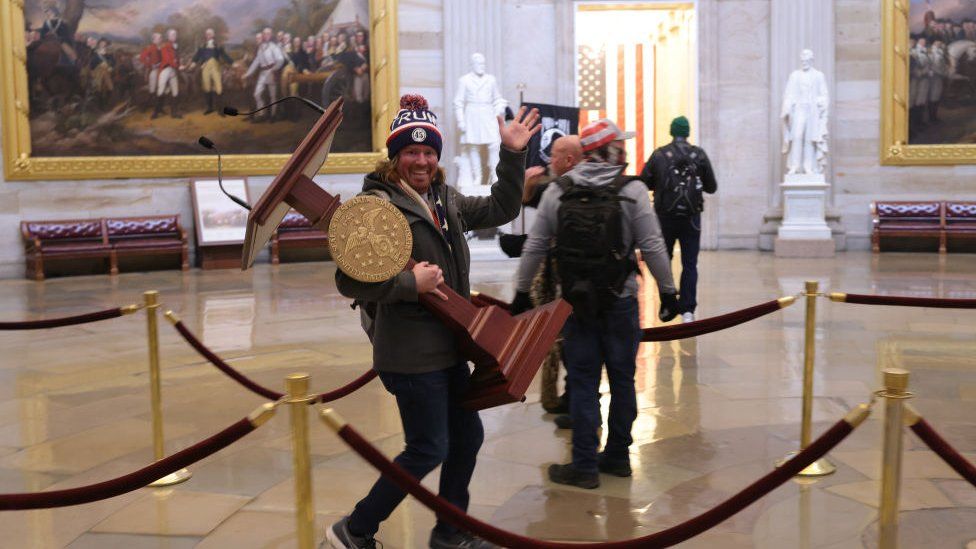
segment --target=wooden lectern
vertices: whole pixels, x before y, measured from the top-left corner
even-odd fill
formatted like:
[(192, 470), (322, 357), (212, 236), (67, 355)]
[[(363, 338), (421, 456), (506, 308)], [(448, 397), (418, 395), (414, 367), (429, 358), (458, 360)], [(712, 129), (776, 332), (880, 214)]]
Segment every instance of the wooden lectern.
[[(514, 317), (498, 305), (476, 306), (443, 283), (437, 288), (448, 297), (446, 301), (429, 294), (419, 295), (420, 303), (455, 332), (463, 356), (475, 364), (470, 391), (464, 399), (464, 404), (471, 409), (482, 409), (522, 400), (527, 389), (553, 344), (572, 308), (561, 299)], [(331, 104), (296, 150), (283, 169), (255, 205), (248, 219), (242, 269), (249, 268), (258, 252), (263, 248), (289, 209), (294, 208), (320, 230), (327, 231), (330, 219), (340, 204), (340, 200), (316, 185), (312, 179), (326, 160), (336, 130), (342, 119), (342, 98)]]

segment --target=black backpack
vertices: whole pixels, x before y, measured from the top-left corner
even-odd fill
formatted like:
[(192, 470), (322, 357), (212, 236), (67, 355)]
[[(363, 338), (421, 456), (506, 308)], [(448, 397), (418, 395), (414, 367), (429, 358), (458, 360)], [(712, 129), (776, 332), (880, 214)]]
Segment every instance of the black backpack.
[(558, 178), (557, 183), (563, 191), (558, 211), (555, 250), (556, 265), (563, 296), (574, 307), (574, 313), (583, 317), (599, 317), (607, 310), (623, 287), (628, 277), (637, 267), (623, 241), (623, 220), (621, 201), (635, 201), (619, 195), (621, 189), (635, 178), (620, 176), (611, 184), (600, 186), (578, 186), (568, 177)]
[(699, 174), (698, 161), (700, 156), (696, 147), (691, 146), (686, 152), (675, 145), (671, 145), (661, 150), (668, 161), (667, 176), (655, 191), (655, 205), (657, 211), (669, 217), (689, 217), (702, 212), (704, 200), (703, 195), (703, 184)]

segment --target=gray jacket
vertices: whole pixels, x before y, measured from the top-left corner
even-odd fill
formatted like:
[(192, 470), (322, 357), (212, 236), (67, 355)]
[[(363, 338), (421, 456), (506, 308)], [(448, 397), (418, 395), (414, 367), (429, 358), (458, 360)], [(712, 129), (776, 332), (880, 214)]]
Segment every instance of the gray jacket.
[[(644, 261), (657, 282), (660, 291), (664, 293), (676, 293), (667, 252), (657, 217), (652, 208), (646, 187), (640, 180), (635, 179), (621, 189), (620, 195), (634, 200), (621, 202), (623, 221), (623, 241), (633, 256), (635, 248), (640, 250)], [(532, 279), (545, 257), (551, 241), (556, 236), (558, 216), (562, 191), (559, 185), (550, 184), (542, 196), (536, 218), (522, 251), (522, 257), (517, 276), (516, 291), (529, 292)], [(600, 162), (579, 163), (567, 174), (576, 185), (600, 186), (612, 183), (623, 167)], [(636, 273), (629, 277), (621, 293), (621, 297), (637, 295)]]
[[(469, 272), (471, 255), (463, 231), (497, 227), (514, 219), (520, 211), (524, 177), (525, 151), (513, 152), (502, 147), (497, 170), (498, 181), (492, 186), (490, 197), (466, 197), (448, 185), (437, 188), (446, 209), (449, 239), (432, 220), (431, 214), (397, 186), (379, 180), (375, 173), (365, 176), (363, 192), (387, 197), (405, 216), (410, 225), (413, 238), (412, 258), (418, 262), (427, 261), (443, 269), (445, 283), (463, 297), (468, 298), (470, 294)], [(372, 302), (377, 304), (373, 327), (373, 368), (379, 371), (403, 373), (422, 373), (449, 368), (463, 361), (458, 351), (454, 334), (419, 303), (415, 278), (412, 272), (404, 271), (388, 281), (380, 283), (363, 283), (337, 271), (336, 282), (340, 294), (363, 302)]]

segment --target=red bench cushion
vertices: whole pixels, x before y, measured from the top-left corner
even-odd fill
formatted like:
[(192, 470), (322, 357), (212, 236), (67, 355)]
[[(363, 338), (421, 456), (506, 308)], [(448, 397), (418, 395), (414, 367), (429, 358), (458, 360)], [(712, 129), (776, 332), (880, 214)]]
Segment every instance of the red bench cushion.
[(876, 209), (878, 217), (882, 220), (896, 218), (914, 218), (920, 220), (931, 219), (938, 223), (940, 216), (940, 202), (876, 202)]
[(88, 242), (52, 243), (51, 244), (43, 243), (41, 247), (41, 252), (46, 254), (49, 253), (59, 254), (108, 252), (112, 248), (108, 245), (97, 242), (90, 241)]
[(176, 250), (181, 250), (182, 244), (181, 240), (153, 238), (134, 238), (118, 241), (113, 243), (114, 247), (119, 250), (148, 249), (146, 248), (161, 249), (172, 248)]
[(101, 239), (101, 224), (100, 220), (86, 220), (82, 221), (46, 222), (28, 222), (26, 226), (29, 234), (33, 237), (43, 241), (47, 240), (82, 239)]
[(166, 217), (128, 218), (106, 219), (106, 226), (109, 238), (147, 235), (170, 236), (180, 238), (177, 216)]

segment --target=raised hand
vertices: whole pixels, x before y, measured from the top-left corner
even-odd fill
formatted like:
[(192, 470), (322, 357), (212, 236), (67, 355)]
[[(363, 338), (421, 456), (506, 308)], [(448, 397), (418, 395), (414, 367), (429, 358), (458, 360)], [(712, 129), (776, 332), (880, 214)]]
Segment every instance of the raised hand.
[(506, 124), (501, 116), (497, 116), (502, 145), (510, 150), (519, 151), (525, 148), (530, 138), (540, 130), (538, 109), (534, 108), (526, 114), (526, 107), (521, 107), (513, 120)]

